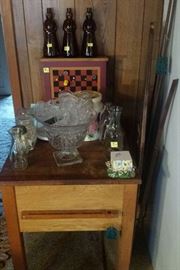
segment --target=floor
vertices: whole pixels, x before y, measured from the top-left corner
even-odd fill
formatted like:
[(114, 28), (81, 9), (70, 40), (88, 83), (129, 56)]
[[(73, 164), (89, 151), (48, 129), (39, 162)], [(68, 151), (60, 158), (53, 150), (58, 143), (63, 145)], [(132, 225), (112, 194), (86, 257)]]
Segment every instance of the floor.
[[(107, 237), (103, 233), (89, 232), (79, 233), (33, 233), (24, 235), (29, 270), (114, 270), (115, 260), (115, 252), (116, 241), (105, 238)], [(1, 98), (0, 96), (0, 171), (9, 152), (11, 141), (10, 134), (9, 136), (8, 131), (14, 124), (14, 115), (12, 107), (12, 101), (11, 97), (7, 97)], [(150, 261), (144, 239), (142, 231), (136, 226), (131, 267), (130, 270), (153, 270)], [(11, 259), (9, 259), (6, 264), (3, 270), (13, 270)]]

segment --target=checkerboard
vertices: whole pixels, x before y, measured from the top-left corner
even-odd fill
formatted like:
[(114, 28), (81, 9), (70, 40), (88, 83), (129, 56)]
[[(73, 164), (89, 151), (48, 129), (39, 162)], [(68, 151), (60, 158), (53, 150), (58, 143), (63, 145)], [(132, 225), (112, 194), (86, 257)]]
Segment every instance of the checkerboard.
[(98, 82), (99, 80), (98, 69), (90, 68), (92, 69), (66, 69), (56, 68), (51, 70), (51, 85), (52, 85), (51, 89), (54, 94), (54, 97), (57, 97), (59, 92), (65, 90), (70, 90), (73, 92), (79, 91), (88, 90), (98, 91)]

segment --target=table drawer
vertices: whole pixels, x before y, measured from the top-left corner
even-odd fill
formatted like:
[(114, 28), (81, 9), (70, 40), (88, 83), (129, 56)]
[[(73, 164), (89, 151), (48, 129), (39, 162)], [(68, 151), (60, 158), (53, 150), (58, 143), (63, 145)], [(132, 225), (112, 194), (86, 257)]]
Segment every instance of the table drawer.
[(87, 209), (121, 209), (122, 205), (124, 185), (75, 185), (59, 186), (55, 185), (53, 186), (17, 186), (15, 189), (16, 194), (17, 206), (18, 210), (64, 210)]
[(59, 230), (63, 231), (78, 230), (101, 230), (105, 229), (113, 224), (117, 227), (120, 227), (121, 222), (123, 198), (124, 185), (74, 185), (60, 186), (54, 185), (56, 186), (19, 186), (15, 187), (16, 198), (18, 215), (20, 224), (20, 231), (52, 231)]

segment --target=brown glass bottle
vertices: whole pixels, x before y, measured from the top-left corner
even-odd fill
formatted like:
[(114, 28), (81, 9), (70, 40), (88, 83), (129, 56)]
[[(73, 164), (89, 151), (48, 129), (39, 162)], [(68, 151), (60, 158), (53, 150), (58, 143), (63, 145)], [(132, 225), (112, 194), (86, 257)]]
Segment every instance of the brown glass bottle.
[(96, 28), (96, 24), (93, 18), (92, 8), (87, 8), (86, 17), (86, 18), (83, 24), (83, 30), (84, 32), (82, 44), (81, 55), (84, 57), (93, 57), (97, 56), (97, 48), (95, 34)]
[(78, 56), (78, 50), (76, 38), (75, 32), (76, 30), (76, 25), (74, 19), (73, 21), (73, 16), (71, 8), (67, 8), (66, 17), (66, 18), (63, 24), (63, 28), (64, 32), (63, 41), (62, 53), (64, 57), (74, 57)]
[(57, 28), (56, 22), (55, 22), (52, 10), (51, 8), (47, 8), (46, 20), (45, 21), (43, 26), (44, 32), (44, 39), (43, 56), (46, 57), (56, 57), (60, 56), (60, 51), (58, 42), (56, 34)]

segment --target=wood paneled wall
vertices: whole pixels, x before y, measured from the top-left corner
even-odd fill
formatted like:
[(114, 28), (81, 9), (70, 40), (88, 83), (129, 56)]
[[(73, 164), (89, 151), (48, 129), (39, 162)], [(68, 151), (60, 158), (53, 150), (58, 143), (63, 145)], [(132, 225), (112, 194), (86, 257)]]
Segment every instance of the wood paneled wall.
[(14, 19), (14, 25), (19, 66), (21, 81), (23, 104), (26, 108), (32, 102), (40, 100), (42, 96), (40, 75), (39, 60), (42, 56), (43, 40), (43, 24), (47, 7), (54, 7), (55, 16), (58, 26), (58, 37), (61, 45), (63, 33), (62, 25), (65, 18), (66, 8), (70, 6), (73, 10), (77, 26), (77, 33), (78, 44), (81, 45), (82, 35), (82, 24), (84, 20), (86, 8), (93, 4), (94, 10), (94, 16), (97, 26), (97, 30), (96, 34), (99, 54), (104, 55), (109, 57), (108, 75), (108, 84), (107, 89), (110, 98), (124, 107), (124, 118), (128, 130), (137, 130), (138, 120), (141, 114), (142, 104), (145, 63), (148, 42), (149, 26), (152, 20), (155, 24), (155, 40), (154, 59), (156, 56), (159, 40), (163, 0), (12, 0), (12, 7)]
[[(106, 1), (96, 0), (92, 1), (88, 0), (12, 0), (16, 41), (20, 72), (21, 78), (22, 90), (24, 106), (28, 106), (31, 102), (40, 100), (42, 96), (40, 75), (39, 62), (40, 57), (42, 57), (43, 39), (43, 20), (44, 22), (47, 7), (51, 7), (54, 8), (55, 18), (58, 25), (58, 29), (57, 33), (61, 46), (62, 42), (63, 32), (62, 27), (66, 12), (67, 7), (72, 7), (77, 26), (77, 30), (76, 34), (79, 46), (81, 46), (82, 36), (82, 26), (85, 16), (86, 8), (93, 4), (95, 10), (94, 12), (94, 16), (98, 29), (96, 34), (99, 54), (109, 56), (110, 60), (109, 66), (111, 67), (108, 76), (108, 85), (114, 85), (114, 67), (116, 36), (115, 37), (116, 29), (116, 18), (117, 2), (116, 0)], [(112, 94), (112, 87), (110, 92)]]

